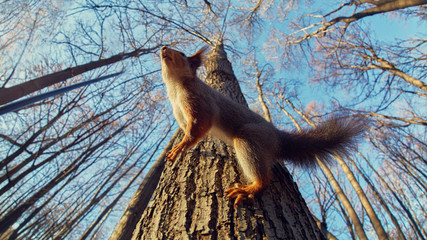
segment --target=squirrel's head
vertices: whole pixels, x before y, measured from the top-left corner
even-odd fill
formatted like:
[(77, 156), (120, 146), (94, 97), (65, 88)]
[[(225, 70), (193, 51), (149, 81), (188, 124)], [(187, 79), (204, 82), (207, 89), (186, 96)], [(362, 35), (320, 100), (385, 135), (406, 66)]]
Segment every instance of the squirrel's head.
[(161, 49), (161, 54), (162, 72), (163, 76), (178, 78), (192, 78), (196, 77), (196, 72), (199, 67), (203, 64), (204, 57), (204, 53), (207, 49), (207, 46), (203, 47), (193, 55), (188, 57), (183, 53), (164, 46)]

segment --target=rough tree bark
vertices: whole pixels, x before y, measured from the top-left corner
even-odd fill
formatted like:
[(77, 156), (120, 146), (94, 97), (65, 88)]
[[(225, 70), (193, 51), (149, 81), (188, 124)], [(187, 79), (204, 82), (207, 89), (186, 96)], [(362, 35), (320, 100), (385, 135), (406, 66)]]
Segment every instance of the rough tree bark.
[[(255, 200), (253, 204), (247, 203), (237, 209), (233, 209), (233, 201), (225, 199), (223, 192), (236, 182), (246, 183), (235, 159), (233, 149), (217, 139), (209, 137), (172, 163), (167, 163), (160, 179), (159, 184), (133, 233), (132, 239), (324, 239), (289, 172), (281, 165), (276, 165), (273, 170), (274, 174), (271, 185), (259, 196)], [(219, 44), (212, 51), (206, 63), (207, 75), (207, 83), (238, 102), (246, 105), (245, 101), (230, 64), (227, 59), (223, 45)]]

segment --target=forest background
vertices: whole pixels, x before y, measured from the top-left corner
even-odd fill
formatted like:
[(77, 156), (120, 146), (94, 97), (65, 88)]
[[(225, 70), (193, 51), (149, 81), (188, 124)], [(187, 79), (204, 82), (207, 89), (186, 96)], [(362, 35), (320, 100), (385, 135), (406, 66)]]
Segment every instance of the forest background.
[(32, 95), (119, 72), (118, 76), (41, 101), (21, 109), (0, 116), (0, 234), (24, 238), (106, 239), (111, 235), (131, 197), (177, 128), (160, 75), (159, 48), (168, 45), (190, 55), (201, 47), (222, 41), (250, 107), (282, 129), (293, 131), (314, 126), (332, 114), (339, 113), (363, 116), (369, 119), (366, 132), (357, 150), (329, 168), (308, 171), (288, 166), (313, 215), (327, 226), (327, 230), (340, 239), (357, 239), (353, 224), (348, 215), (348, 210), (340, 195), (345, 196), (356, 212), (369, 239), (379, 238), (370, 214), (374, 213), (389, 236), (394, 239), (427, 239), (426, 225), (427, 157), (426, 135), (427, 115), (426, 53), (427, 15), (425, 1), (382, 0), (338, 1), (182, 1), (7, 1), (0, 2), (0, 99), (14, 86), (75, 66), (107, 60), (114, 56), (121, 56), (115, 63), (101, 65), (48, 87), (25, 96)]

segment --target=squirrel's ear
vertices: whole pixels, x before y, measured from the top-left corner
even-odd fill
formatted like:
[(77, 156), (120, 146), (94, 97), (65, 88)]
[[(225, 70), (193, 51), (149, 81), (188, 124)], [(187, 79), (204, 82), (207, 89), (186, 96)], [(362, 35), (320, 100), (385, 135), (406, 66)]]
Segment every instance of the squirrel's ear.
[(209, 46), (204, 46), (194, 54), (192, 56), (188, 57), (188, 60), (190, 64), (190, 66), (193, 72), (195, 73), (197, 69), (198, 68), (202, 65), (205, 59), (205, 52), (207, 51), (208, 47)]

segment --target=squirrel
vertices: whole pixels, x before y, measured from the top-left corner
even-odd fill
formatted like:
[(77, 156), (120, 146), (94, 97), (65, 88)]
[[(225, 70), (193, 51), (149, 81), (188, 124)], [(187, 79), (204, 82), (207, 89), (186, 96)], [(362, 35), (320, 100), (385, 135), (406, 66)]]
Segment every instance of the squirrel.
[(338, 116), (332, 117), (327, 121), (313, 129), (296, 133), (279, 130), (271, 123), (245, 106), (234, 101), (210, 87), (197, 77), (196, 71), (203, 63), (205, 56), (206, 46), (202, 48), (191, 56), (187, 56), (182, 52), (163, 46), (160, 53), (162, 77), (166, 87), (168, 97), (171, 103), (174, 115), (180, 127), (185, 134), (181, 142), (175, 146), (167, 153), (166, 159), (173, 163), (178, 155), (184, 153), (207, 135), (212, 135), (222, 140), (227, 144), (234, 147), (237, 160), (245, 175), (251, 183), (247, 185), (237, 184), (225, 191), (227, 199), (235, 198), (234, 207), (240, 205), (243, 200), (253, 201), (255, 195), (267, 187), (272, 176), (272, 167), (275, 161), (286, 160), (302, 167), (315, 167), (317, 163), (316, 157), (323, 162), (328, 162), (332, 154), (340, 152), (346, 153), (354, 138), (362, 132), (363, 127), (360, 120), (353, 118), (345, 118)]

